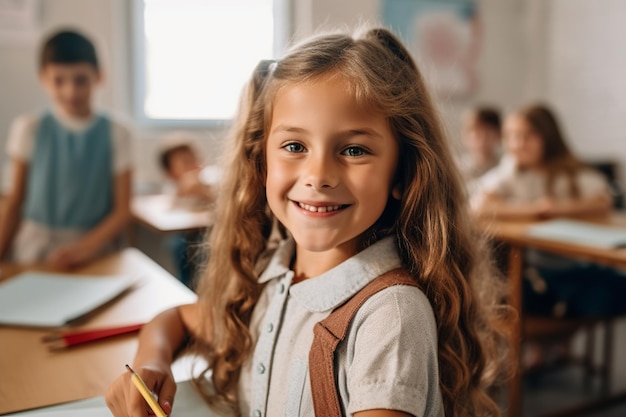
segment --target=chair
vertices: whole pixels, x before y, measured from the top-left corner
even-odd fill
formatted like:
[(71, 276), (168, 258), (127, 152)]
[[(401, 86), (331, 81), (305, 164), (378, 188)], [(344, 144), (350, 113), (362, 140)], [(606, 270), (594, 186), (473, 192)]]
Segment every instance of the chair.
[(605, 176), (608, 182), (613, 198), (613, 207), (617, 210), (623, 210), (626, 206), (626, 199), (625, 192), (620, 180), (620, 165), (618, 162), (610, 160), (591, 160), (586, 162), (587, 165), (596, 170)]

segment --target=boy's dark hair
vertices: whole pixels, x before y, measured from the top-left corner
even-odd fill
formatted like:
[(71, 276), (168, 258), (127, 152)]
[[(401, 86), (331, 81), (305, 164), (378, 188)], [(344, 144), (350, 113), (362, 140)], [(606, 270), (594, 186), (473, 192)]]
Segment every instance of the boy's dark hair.
[(169, 148), (161, 152), (159, 157), (159, 161), (161, 166), (164, 171), (169, 171), (171, 164), (171, 159), (172, 155), (178, 152), (182, 151), (186, 151), (193, 152), (192, 147), (188, 144), (181, 144), (176, 146)]
[(500, 112), (496, 109), (492, 107), (482, 106), (475, 109), (473, 113), (475, 118), (478, 123), (484, 124), (498, 131), (502, 130), (501, 129), (501, 119)]
[(85, 36), (73, 30), (63, 30), (51, 35), (44, 43), (41, 50), (40, 59), (40, 70), (49, 64), (66, 64), (87, 63), (93, 66), (96, 71), (99, 71), (99, 65), (96, 50), (94, 44)]

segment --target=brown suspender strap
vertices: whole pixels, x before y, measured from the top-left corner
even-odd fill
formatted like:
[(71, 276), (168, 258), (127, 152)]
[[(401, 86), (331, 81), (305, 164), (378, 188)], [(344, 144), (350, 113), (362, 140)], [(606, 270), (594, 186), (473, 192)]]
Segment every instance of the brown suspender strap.
[(386, 288), (396, 285), (406, 285), (419, 286), (404, 269), (399, 268), (386, 273), (372, 281), (346, 302), (331, 312), (330, 316), (313, 326), (314, 337), (309, 354), (309, 370), (315, 416), (324, 417), (339, 417), (343, 416), (335, 379), (334, 364), (334, 356), (337, 345), (345, 338), (350, 324), (355, 315), (364, 302), (373, 295)]

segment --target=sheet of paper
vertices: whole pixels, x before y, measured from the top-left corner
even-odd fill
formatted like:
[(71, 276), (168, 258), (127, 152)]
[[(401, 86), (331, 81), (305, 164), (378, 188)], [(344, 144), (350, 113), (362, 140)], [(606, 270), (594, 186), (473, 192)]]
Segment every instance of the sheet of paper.
[(619, 247), (626, 246), (626, 228), (604, 226), (586, 222), (564, 219), (557, 219), (548, 221), (529, 227), (527, 231), (527, 235), (537, 238), (559, 241), (581, 245), (610, 249)]
[[(10, 414), (8, 416), (31, 417), (111, 417), (111, 413), (107, 407), (103, 397), (97, 397), (95, 398), (63, 404), (20, 413)], [(202, 398), (189, 381), (178, 382), (173, 410), (170, 416), (175, 417), (227, 417), (223, 414), (218, 414), (206, 404)]]
[(103, 277), (66, 275), (35, 272), (25, 272), (0, 284), (0, 324), (40, 327), (59, 327), (86, 314), (114, 298), (132, 285), (137, 279), (127, 276), (111, 276)]

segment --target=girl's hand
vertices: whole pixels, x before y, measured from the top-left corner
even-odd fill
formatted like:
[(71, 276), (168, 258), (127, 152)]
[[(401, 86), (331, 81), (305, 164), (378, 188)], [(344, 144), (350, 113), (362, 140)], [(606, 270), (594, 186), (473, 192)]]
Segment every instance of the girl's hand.
[(550, 197), (544, 197), (537, 200), (534, 205), (536, 216), (543, 219), (559, 216), (562, 210), (560, 208), (558, 202), (554, 199)]
[(54, 269), (67, 270), (86, 262), (93, 256), (93, 251), (86, 245), (71, 244), (60, 247), (49, 254), (45, 262), (53, 267)]
[[(106, 394), (106, 401), (107, 405), (115, 417), (132, 417), (153, 415), (154, 414), (131, 380), (131, 372), (124, 372), (109, 388)], [(163, 410), (168, 416), (171, 412), (176, 389), (176, 385), (170, 367), (165, 365), (153, 365), (151, 366), (133, 366), (133, 368), (146, 384), (149, 389), (157, 395), (159, 404)]]

